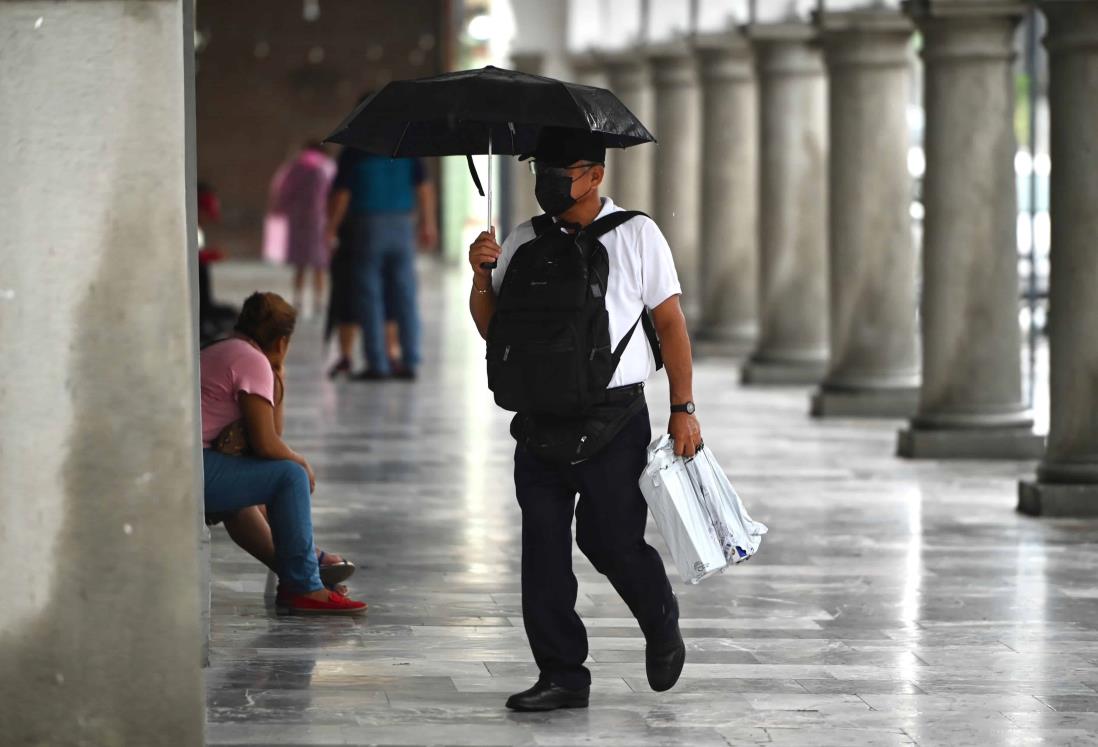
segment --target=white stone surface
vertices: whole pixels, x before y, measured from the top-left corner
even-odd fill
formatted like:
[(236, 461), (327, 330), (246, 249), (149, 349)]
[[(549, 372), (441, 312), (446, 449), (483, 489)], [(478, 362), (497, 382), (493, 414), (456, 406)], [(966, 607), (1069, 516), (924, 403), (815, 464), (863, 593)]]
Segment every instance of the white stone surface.
[(185, 214), (185, 134), (183, 20), (181, 0), (73, 2), (19, 1), (0, 4), (0, 262), (0, 476), (0, 566), (8, 580), (0, 615), (0, 740), (8, 744), (180, 745), (201, 742), (200, 605), (194, 494), (196, 411)]

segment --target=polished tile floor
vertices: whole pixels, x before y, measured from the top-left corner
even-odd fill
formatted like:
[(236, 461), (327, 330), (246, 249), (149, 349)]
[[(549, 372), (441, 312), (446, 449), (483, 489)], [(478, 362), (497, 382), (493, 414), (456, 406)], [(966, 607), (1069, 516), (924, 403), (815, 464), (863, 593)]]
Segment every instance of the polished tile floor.
[[(288, 383), (288, 441), (312, 460), (319, 478), (313, 515), (321, 546), (346, 554), (361, 566), (351, 588), (371, 604), (368, 618), (308, 620), (275, 617), (265, 606), (266, 573), (217, 531), (214, 536), (213, 641), (208, 675), (209, 741), (215, 745), (758, 745), (1098, 745), (1098, 523), (1025, 519), (1014, 512), (1015, 481), (1032, 473), (1032, 463), (911, 463), (892, 458), (897, 422), (817, 422), (806, 417), (807, 390), (740, 388), (732, 362), (713, 357), (698, 362), (696, 392), (704, 434), (756, 517), (772, 530), (755, 560), (692, 588), (673, 579), (680, 598), (689, 659), (677, 689), (658, 695), (646, 689), (642, 637), (612, 588), (576, 553), (580, 610), (590, 630), (593, 686), (590, 710), (534, 715), (509, 713), (502, 701), (536, 677), (520, 624), (518, 516), (511, 484), (512, 449), (505, 413), (495, 410), (484, 383), (481, 348), (465, 312), (465, 279), (456, 273), (424, 273), (427, 364), (418, 383), (369, 384), (325, 381), (319, 324), (306, 322), (295, 345)], [(228, 267), (220, 291), (284, 284), (283, 277)], [(657, 380), (649, 389), (658, 428), (667, 385)], [(664, 547), (653, 526), (650, 541)]]

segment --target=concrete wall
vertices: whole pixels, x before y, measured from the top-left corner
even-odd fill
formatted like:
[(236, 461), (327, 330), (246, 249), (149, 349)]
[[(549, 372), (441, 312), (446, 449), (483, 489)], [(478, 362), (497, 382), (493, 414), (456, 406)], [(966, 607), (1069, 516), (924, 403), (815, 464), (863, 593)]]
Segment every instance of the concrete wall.
[(0, 4), (0, 365), (0, 569), (6, 582), (0, 618), (0, 743), (15, 745), (193, 745), (202, 741), (201, 643), (195, 525), (195, 394), (186, 219), (184, 22), (181, 0), (101, 0), (97, 2), (18, 0)]

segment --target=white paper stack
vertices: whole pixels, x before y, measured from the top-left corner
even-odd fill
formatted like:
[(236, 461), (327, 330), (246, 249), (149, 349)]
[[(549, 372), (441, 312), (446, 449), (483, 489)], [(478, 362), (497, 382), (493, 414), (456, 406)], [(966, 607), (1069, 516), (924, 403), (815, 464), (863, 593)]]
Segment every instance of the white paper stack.
[(705, 447), (689, 460), (675, 456), (671, 436), (664, 434), (649, 446), (647, 466), (640, 479), (640, 486), (682, 579), (692, 584), (750, 558), (758, 549), (768, 527), (752, 520), (709, 448)]

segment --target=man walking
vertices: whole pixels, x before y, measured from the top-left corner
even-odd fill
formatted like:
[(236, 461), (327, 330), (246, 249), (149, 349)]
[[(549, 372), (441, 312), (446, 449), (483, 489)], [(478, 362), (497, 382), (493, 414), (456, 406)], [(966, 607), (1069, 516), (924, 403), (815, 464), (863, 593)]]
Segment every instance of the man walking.
[(675, 686), (685, 661), (685, 649), (678, 624), (678, 607), (658, 552), (643, 540), (648, 508), (638, 486), (652, 432), (642, 387), (664, 361), (670, 385), (671, 412), (668, 427), (678, 454), (692, 456), (701, 443), (700, 429), (693, 410), (691, 348), (679, 299), (681, 292), (670, 248), (656, 224), (644, 214), (626, 212), (598, 194), (604, 178), (605, 145), (599, 135), (569, 128), (544, 128), (534, 153), (535, 195), (546, 214), (518, 226), (500, 247), (493, 232), (482, 233), (468, 250), (473, 274), (469, 308), (479, 331), (488, 342), (489, 383), (498, 404), (517, 413), (510, 429), (518, 441), (515, 457), (515, 488), (522, 513), (522, 592), (524, 625), (540, 675), (534, 687), (510, 697), (507, 707), (525, 712), (587, 707), (591, 677), (584, 665), (588, 652), (586, 630), (575, 610), (577, 582), (572, 570), (572, 516), (576, 517), (576, 544), (597, 570), (606, 576), (638, 620), (646, 641), (646, 666), (650, 687), (660, 692)]

